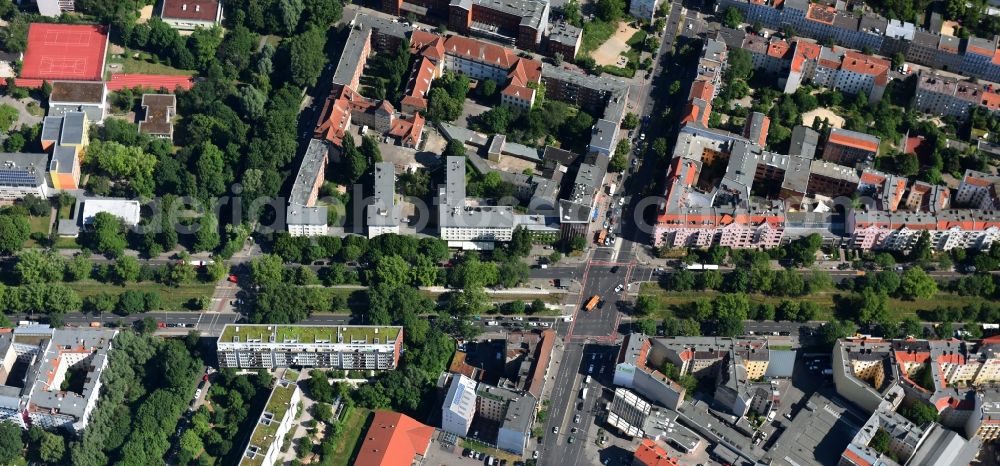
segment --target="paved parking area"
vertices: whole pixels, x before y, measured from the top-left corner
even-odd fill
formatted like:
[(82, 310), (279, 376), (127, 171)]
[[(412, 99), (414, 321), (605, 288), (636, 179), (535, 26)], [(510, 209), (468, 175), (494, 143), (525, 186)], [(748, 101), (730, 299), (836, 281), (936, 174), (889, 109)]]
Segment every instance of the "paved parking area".
[(428, 452), (422, 464), (426, 466), (479, 466), (483, 465), (483, 460), (476, 460), (462, 456), (462, 448), (455, 446), (444, 444), (435, 439), (428, 448)]

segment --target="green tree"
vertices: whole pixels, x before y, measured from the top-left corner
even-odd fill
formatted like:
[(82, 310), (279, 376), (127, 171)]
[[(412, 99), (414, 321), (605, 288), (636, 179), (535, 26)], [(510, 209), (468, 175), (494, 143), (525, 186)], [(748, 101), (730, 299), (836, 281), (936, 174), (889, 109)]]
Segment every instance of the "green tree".
[(881, 428), (878, 429), (869, 442), (868, 446), (877, 451), (883, 453), (889, 453), (891, 438), (887, 432)]
[(902, 298), (911, 300), (916, 299), (930, 299), (936, 294), (938, 290), (936, 281), (931, 277), (920, 267), (912, 267), (903, 272), (899, 292)]
[(725, 26), (729, 28), (734, 29), (738, 28), (744, 21), (742, 13), (738, 9), (734, 7), (728, 7), (723, 14), (722, 22)]
[(10, 131), (13, 124), (17, 119), (19, 115), (18, 110), (13, 106), (6, 104), (0, 104), (0, 132), (6, 132)]
[(626, 8), (626, 3), (622, 0), (598, 0), (597, 5), (597, 16), (602, 20), (608, 22), (616, 22), (622, 17)]
[(116, 142), (107, 142), (98, 140), (88, 145), (86, 163), (96, 168), (99, 173), (106, 174), (123, 185), (130, 186), (136, 194), (150, 197), (153, 193), (153, 172), (157, 162), (155, 156), (145, 153), (141, 147), (123, 145)]
[(20, 250), (24, 242), (29, 238), (31, 231), (30, 225), (27, 217), (23, 215), (0, 212), (0, 254), (7, 255), (14, 253)]
[(900, 408), (898, 412), (905, 417), (916, 424), (921, 426), (930, 422), (937, 422), (939, 418), (939, 414), (936, 409), (925, 403), (919, 400), (912, 403), (911, 405)]
[(640, 294), (637, 298), (634, 307), (635, 314), (641, 316), (645, 316), (655, 311), (658, 306), (658, 303), (654, 295), (647, 294)]
[(637, 128), (639, 124), (639, 120), (638, 116), (634, 113), (628, 112), (625, 116), (622, 123), (622, 128), (630, 130)]
[(412, 282), (411, 265), (402, 258), (393, 254), (392, 256), (383, 256), (376, 265), (374, 272), (374, 279), (375, 283), (385, 284), (391, 287), (396, 287), (407, 286)]
[(932, 255), (931, 242), (929, 233), (927, 230), (923, 230), (917, 240), (913, 247), (909, 252), (908, 257), (911, 261), (922, 262), (931, 259)]
[(193, 247), (193, 251), (212, 251), (218, 247), (220, 242), (220, 237), (218, 229), (218, 221), (214, 214), (207, 212), (199, 218), (199, 227), (195, 234), (195, 240)]
[(225, 190), (228, 176), (223, 152), (211, 142), (205, 142), (197, 148), (197, 161), (194, 173), (198, 181), (199, 187), (199, 192), (203, 198), (208, 198), (222, 194)]
[(481, 95), (486, 99), (490, 99), (494, 97), (497, 91), (497, 81), (490, 79), (486, 79), (482, 84), (480, 88)]
[(516, 257), (527, 257), (531, 252), (532, 245), (533, 243), (531, 233), (526, 228), (520, 227), (514, 230), (511, 241), (509, 244), (509, 251)]
[(65, 270), (65, 260), (55, 252), (51, 251), (44, 251), (32, 249), (20, 252), (17, 256), (17, 262), (13, 268), (19, 284), (44, 283), (49, 283), (61, 281)]
[(278, 284), (282, 282), (283, 272), (284, 269), (282, 259), (276, 255), (270, 254), (266, 254), (256, 257), (251, 260), (250, 269), (251, 280), (258, 286), (269, 286)]
[(84, 246), (92, 250), (112, 257), (116, 257), (122, 254), (125, 248), (127, 243), (124, 230), (124, 224), (120, 218), (112, 214), (105, 212), (100, 212), (95, 215), (90, 229), (83, 234), (83, 242)]
[(639, 332), (646, 335), (657, 335), (657, 325), (655, 321), (651, 319), (641, 319), (635, 322), (636, 327)]
[(452, 139), (448, 141), (448, 142), (442, 155), (447, 157), (448, 156), (466, 156), (466, 149), (464, 143), (461, 141), (456, 139)]
[(847, 321), (833, 320), (820, 327), (819, 334), (820, 341), (825, 345), (831, 347), (839, 339), (847, 337), (857, 332), (857, 327), (854, 323)]
[(278, 8), (280, 23), (285, 35), (289, 35), (293, 34), (299, 24), (300, 18), (305, 8), (305, 6), (302, 0), (278, 0)]
[(122, 256), (117, 258), (114, 267), (115, 276), (121, 283), (134, 282), (139, 280), (140, 266), (138, 261), (135, 257), (129, 256)]
[(189, 429), (181, 435), (179, 443), (179, 450), (178, 454), (182, 464), (190, 463), (192, 460), (197, 459), (204, 449), (204, 445), (201, 438), (196, 431)]
[(87, 254), (77, 253), (70, 260), (66, 262), (65, 276), (67, 281), (77, 281), (87, 279), (90, 275), (93, 268), (93, 264)]
[(11, 464), (17, 459), (21, 457), (24, 446), (22, 438), (22, 429), (11, 422), (0, 422), (0, 463), (5, 464)]
[(288, 39), (289, 68), (292, 84), (303, 87), (313, 87), (327, 61), (325, 52), (326, 36), (325, 28), (319, 27), (312, 27), (303, 33)]

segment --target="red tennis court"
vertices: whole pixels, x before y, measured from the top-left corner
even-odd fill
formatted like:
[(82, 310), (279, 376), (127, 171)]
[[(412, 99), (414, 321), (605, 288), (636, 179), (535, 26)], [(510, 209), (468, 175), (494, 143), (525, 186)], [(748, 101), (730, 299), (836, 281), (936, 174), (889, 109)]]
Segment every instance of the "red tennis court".
[(20, 77), (30, 79), (99, 81), (103, 79), (105, 56), (108, 40), (106, 27), (94, 25), (73, 25), (34, 23), (29, 26), (27, 48), (24, 55), (22, 69)]

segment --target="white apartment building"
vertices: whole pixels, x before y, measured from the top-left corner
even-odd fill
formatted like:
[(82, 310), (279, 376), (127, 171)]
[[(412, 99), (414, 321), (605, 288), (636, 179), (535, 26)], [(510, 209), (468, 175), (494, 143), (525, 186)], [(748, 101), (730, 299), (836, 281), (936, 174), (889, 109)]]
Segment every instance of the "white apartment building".
[(294, 425), (298, 414), (298, 410), (302, 397), (302, 393), (295, 381), (298, 376), (297, 372), (287, 371), (276, 382), (263, 411), (252, 433), (239, 464), (241, 466), (272, 466), (283, 462), (283, 456), (282, 447), (285, 437)]
[(466, 197), (465, 157), (448, 157), (447, 163), (446, 184), (440, 188), (438, 202), (438, 220), (440, 237), (449, 243), (449, 247), (459, 247), (465, 249), (490, 249), (496, 241), (511, 241), (516, 224), (513, 208), (509, 206), (492, 206), (469, 203)]
[(630, 15), (646, 21), (652, 22), (658, 5), (658, 0), (633, 0), (630, 2), (629, 13)]
[(372, 203), (366, 206), (366, 216), (368, 232), (368, 237), (372, 238), (384, 234), (398, 234), (400, 230), (400, 208), (395, 201), (395, 168), (391, 162), (381, 162), (374, 164), (374, 190)]
[(220, 366), (241, 369), (270, 369), (290, 366), (331, 368), (345, 370), (391, 370), (397, 367), (403, 340), (403, 327), (299, 325), (227, 324), (217, 342), (217, 349)]
[(30, 194), (40, 197), (48, 197), (50, 192), (46, 177), (48, 165), (48, 155), (44, 153), (35, 154), (31, 153), (0, 153), (0, 200), (15, 200), (20, 199)]
[(451, 380), (450, 385), (442, 407), (442, 417), (441, 430), (463, 437), (467, 435), (477, 408), (477, 397), (476, 393), (477, 383), (473, 380), (461, 374), (453, 374)]
[(992, 210), (999, 208), (997, 196), (997, 187), (1000, 182), (1000, 177), (969, 169), (966, 171), (955, 197), (955, 202), (961, 205), (986, 210)]

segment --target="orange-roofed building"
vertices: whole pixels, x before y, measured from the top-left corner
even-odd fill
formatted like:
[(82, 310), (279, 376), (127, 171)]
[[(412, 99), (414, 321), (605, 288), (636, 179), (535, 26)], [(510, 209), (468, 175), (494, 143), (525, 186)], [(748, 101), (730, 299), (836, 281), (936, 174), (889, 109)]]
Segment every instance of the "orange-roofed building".
[(634, 455), (634, 463), (641, 466), (679, 466), (677, 459), (669, 456), (667, 452), (653, 441), (645, 438), (637, 448)]
[(873, 161), (878, 154), (880, 142), (880, 138), (868, 134), (837, 128), (832, 128), (824, 149), (822, 158), (827, 161), (843, 165), (853, 165), (859, 162)]
[(427, 452), (433, 435), (435, 431), (433, 427), (425, 425), (403, 414), (389, 411), (379, 411), (375, 413), (373, 421), (366, 434), (354, 464), (360, 466), (409, 466), (420, 463)]
[(1000, 206), (1000, 200), (998, 200), (998, 189), (1000, 189), (1000, 177), (969, 169), (965, 173), (954, 199), (955, 203), (962, 206), (974, 207), (980, 209), (994, 209)]

